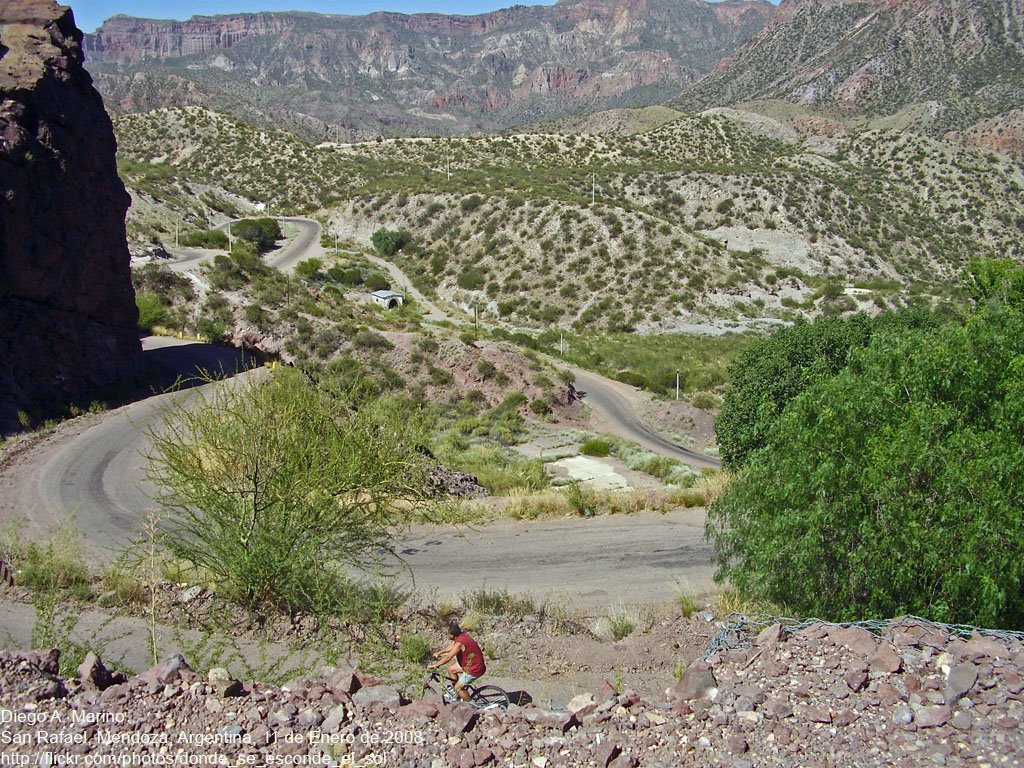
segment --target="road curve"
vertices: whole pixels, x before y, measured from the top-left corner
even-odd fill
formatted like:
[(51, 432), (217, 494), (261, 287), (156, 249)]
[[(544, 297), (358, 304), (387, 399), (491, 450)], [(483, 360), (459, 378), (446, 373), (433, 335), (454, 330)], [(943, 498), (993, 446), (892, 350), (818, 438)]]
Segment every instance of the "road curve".
[[(454, 593), (481, 586), (539, 593), (570, 589), (574, 603), (582, 605), (655, 602), (670, 598), (673, 582), (683, 577), (699, 590), (711, 589), (711, 550), (703, 540), (703, 513), (691, 511), (615, 518), (500, 523), (481, 528), (419, 527), (408, 533), (399, 550), (411, 570), (404, 577), (418, 587)], [(154, 508), (155, 488), (147, 477), (148, 432), (164, 409), (183, 408), (196, 389), (151, 397), (117, 410), (52, 453), (38, 472), (36, 492), (54, 520), (73, 513), (90, 549), (105, 561), (112, 558), (134, 538), (149, 509)], [(587, 402), (611, 430), (658, 452), (672, 455), (697, 466), (715, 466), (717, 462), (664, 440), (640, 426), (628, 402), (628, 386), (576, 369), (577, 387), (588, 392)], [(186, 374), (197, 367), (230, 369), (238, 364), (231, 350), (170, 339), (146, 339), (146, 354), (170, 370)], [(300, 227), (300, 235), (267, 262), (277, 268), (290, 269), (302, 259), (321, 255), (319, 224), (307, 219), (288, 219)]]
[(148, 363), (166, 372), (166, 381), (181, 380), (187, 387), (143, 399), (121, 408), (65, 445), (44, 464), (39, 473), (38, 494), (44, 508), (57, 518), (71, 514), (93, 550), (104, 559), (111, 559), (133, 540), (148, 511), (155, 508), (156, 487), (148, 478), (149, 431), (158, 425), (163, 414), (183, 407), (207, 386), (192, 387), (196, 376), (232, 374), (252, 364), (239, 350), (162, 337), (147, 337), (144, 341), (144, 354)]
[(580, 368), (571, 368), (575, 376), (575, 388), (587, 393), (585, 400), (596, 413), (609, 432), (627, 438), (656, 453), (678, 459), (686, 464), (700, 468), (718, 468), (722, 465), (718, 459), (675, 444), (644, 426), (638, 419), (627, 398), (628, 394), (635, 390), (628, 385), (611, 380)]

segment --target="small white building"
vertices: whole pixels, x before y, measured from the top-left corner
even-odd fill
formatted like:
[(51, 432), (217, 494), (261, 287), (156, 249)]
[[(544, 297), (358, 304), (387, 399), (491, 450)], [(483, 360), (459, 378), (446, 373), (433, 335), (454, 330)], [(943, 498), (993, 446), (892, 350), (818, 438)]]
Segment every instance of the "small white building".
[(404, 302), (404, 296), (400, 293), (390, 290), (378, 290), (371, 294), (374, 301), (381, 306), (387, 309), (392, 309), (402, 305)]

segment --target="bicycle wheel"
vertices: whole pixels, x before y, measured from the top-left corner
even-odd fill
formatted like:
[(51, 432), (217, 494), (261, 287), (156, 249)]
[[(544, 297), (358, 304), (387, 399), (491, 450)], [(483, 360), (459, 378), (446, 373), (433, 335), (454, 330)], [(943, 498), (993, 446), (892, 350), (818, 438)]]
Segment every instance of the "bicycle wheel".
[(495, 707), (499, 707), (505, 709), (509, 706), (510, 702), (509, 696), (505, 690), (497, 686), (491, 685), (478, 687), (474, 689), (471, 695), (471, 700), (473, 704), (479, 708), (484, 709)]

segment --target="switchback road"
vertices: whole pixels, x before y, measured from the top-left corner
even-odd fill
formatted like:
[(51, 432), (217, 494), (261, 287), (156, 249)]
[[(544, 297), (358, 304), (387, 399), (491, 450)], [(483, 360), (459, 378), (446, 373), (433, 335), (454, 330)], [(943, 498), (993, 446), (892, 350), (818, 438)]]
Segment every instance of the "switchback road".
[[(656, 602), (671, 597), (674, 580), (685, 579), (700, 591), (711, 587), (711, 551), (703, 539), (703, 512), (689, 510), (663, 515), (500, 523), (480, 528), (419, 527), (411, 532), (400, 549), (411, 571), (403, 577), (419, 586), (452, 593), (483, 586), (536, 593), (561, 592), (580, 604)], [(0, 476), (0, 516), (26, 515), (41, 528), (72, 515), (93, 554), (109, 561), (134, 537), (157, 494), (147, 475), (148, 431), (156, 426), (164, 409), (182, 408), (197, 389), (152, 396), (107, 414), (91, 427), (10, 464)], [(672, 444), (640, 426), (632, 410), (627, 386), (584, 371), (577, 371), (577, 382), (604, 428), (663, 454), (674, 456), (697, 466), (714, 466), (716, 461)], [(199, 367), (232, 371), (240, 365), (236, 352), (208, 345), (153, 338), (146, 340), (147, 356), (185, 375)], [(278, 268), (289, 269), (302, 259), (321, 255), (319, 223), (294, 219), (301, 236), (267, 262)]]

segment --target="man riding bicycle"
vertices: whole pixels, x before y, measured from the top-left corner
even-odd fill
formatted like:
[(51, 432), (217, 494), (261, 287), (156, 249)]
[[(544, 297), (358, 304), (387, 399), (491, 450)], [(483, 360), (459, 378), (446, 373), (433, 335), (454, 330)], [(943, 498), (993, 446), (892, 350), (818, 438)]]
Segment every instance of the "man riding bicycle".
[(461, 700), (470, 701), (470, 695), (466, 687), (481, 677), (486, 670), (483, 652), (477, 642), (455, 622), (451, 622), (448, 627), (449, 645), (432, 655), (436, 662), (428, 665), (429, 669), (437, 669), (454, 660), (447, 669), (447, 676), (452, 681), (455, 691)]

